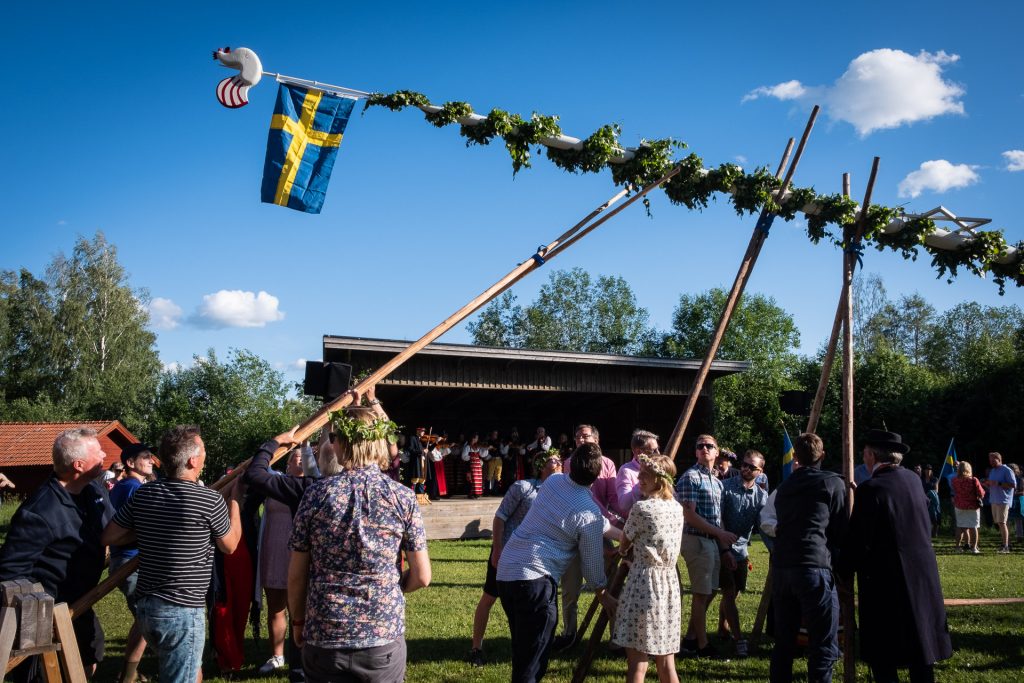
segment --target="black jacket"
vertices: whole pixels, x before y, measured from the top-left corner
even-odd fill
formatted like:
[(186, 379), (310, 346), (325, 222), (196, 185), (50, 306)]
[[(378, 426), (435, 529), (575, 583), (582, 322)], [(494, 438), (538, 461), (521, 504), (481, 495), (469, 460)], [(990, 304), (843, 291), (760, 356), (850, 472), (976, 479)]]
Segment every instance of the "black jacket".
[(951, 657), (951, 644), (936, 560), (931, 541), (931, 523), (928, 513), (928, 502), (918, 476), (903, 468), (890, 466), (877, 468), (869, 479), (857, 488), (854, 507), (840, 565), (841, 573), (848, 576), (855, 571), (858, 579), (861, 650), (863, 659), (872, 664), (888, 663), (897, 666), (932, 663)]
[(832, 568), (834, 557), (845, 535), (847, 521), (845, 484), (840, 475), (814, 467), (805, 466), (800, 468), (778, 486), (775, 503), (778, 522), (772, 564), (781, 568), (805, 567)]
[(104, 567), (105, 548), (100, 542), (101, 533), (114, 514), (106, 488), (97, 481), (90, 482), (81, 493), (73, 496), (61, 485), (54, 475), (20, 505), (11, 522), (10, 530), (0, 551), (0, 580), (27, 578), (40, 582), (46, 591), (59, 602), (73, 602), (97, 585)]
[(243, 475), (243, 481), (245, 485), (254, 491), (278, 501), (288, 506), (294, 516), (301, 500), (304, 490), (318, 480), (312, 477), (301, 477), (271, 472), (269, 468), (270, 459), (279, 446), (275, 440), (269, 440), (262, 445)]

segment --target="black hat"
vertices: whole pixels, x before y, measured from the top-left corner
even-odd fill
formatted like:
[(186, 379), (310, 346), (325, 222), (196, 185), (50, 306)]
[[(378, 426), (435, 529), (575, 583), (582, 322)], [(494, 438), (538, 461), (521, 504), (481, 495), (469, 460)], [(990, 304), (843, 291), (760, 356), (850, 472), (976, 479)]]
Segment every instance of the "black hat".
[(144, 443), (140, 442), (130, 444), (124, 447), (121, 452), (120, 457), (122, 463), (127, 468), (127, 460), (136, 458), (140, 454), (144, 452), (148, 452), (153, 456), (153, 449)]
[(865, 445), (875, 447), (892, 452), (898, 452), (904, 454), (910, 452), (910, 446), (904, 443), (900, 434), (876, 429), (872, 429), (867, 432), (864, 437), (864, 441)]

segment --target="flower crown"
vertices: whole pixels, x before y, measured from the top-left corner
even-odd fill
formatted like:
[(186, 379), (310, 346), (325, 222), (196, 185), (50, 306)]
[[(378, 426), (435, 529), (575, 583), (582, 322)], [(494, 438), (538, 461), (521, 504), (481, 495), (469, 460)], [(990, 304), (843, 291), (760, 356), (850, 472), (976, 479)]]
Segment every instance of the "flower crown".
[(642, 453), (638, 455), (638, 460), (642, 466), (647, 468), (656, 476), (666, 481), (671, 487), (674, 483), (673, 478), (659, 465), (655, 463), (653, 459), (648, 455)]
[(385, 440), (389, 443), (395, 443), (400, 427), (394, 422), (388, 419), (378, 418), (369, 423), (354, 418), (347, 414), (346, 409), (342, 409), (331, 414), (331, 422), (334, 432), (342, 436), (350, 443), (365, 441)]

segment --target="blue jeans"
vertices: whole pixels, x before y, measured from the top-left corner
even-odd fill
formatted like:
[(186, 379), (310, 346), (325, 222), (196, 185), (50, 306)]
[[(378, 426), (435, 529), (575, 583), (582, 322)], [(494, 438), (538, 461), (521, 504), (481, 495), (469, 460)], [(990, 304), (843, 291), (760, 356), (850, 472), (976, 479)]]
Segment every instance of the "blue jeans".
[(137, 617), (147, 643), (156, 651), (159, 662), (159, 680), (163, 683), (195, 683), (201, 667), (201, 660), (205, 642), (205, 607), (187, 607), (171, 603), (155, 596), (144, 596), (137, 601)]
[(535, 683), (542, 679), (547, 669), (551, 643), (558, 620), (557, 601), (558, 590), (555, 582), (549, 575), (534, 580), (498, 581), (498, 590), (502, 606), (508, 619), (511, 634), (512, 656), (512, 683)]
[[(120, 591), (124, 594), (130, 611), (135, 617), (137, 608), (137, 599), (136, 590), (138, 578), (138, 571), (136, 570), (129, 575), (119, 586)], [(109, 573), (113, 574), (125, 564), (133, 559), (133, 557), (128, 557), (111, 555), (109, 566)]]
[(808, 662), (808, 683), (831, 683), (833, 666), (838, 657), (837, 636), (839, 616), (838, 598), (831, 569), (805, 567), (783, 568), (773, 567), (772, 595), (774, 614), (775, 643), (770, 659), (770, 682), (775, 683), (789, 683), (793, 679), (792, 666), (796, 651), (796, 639), (802, 621), (808, 632), (807, 654)]

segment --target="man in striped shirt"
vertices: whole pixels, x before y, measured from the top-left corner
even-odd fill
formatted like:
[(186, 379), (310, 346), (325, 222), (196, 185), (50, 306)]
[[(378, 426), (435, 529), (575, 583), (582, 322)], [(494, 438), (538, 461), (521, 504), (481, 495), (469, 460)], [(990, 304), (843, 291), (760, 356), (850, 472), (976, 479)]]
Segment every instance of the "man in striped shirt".
[(177, 426), (163, 437), (159, 451), (167, 479), (144, 484), (118, 512), (104, 531), (102, 540), (105, 544), (124, 545), (137, 540), (140, 558), (137, 611), (144, 637), (158, 654), (160, 680), (176, 683), (195, 683), (201, 672), (201, 657), (205, 640), (205, 598), (212, 574), (214, 545), (227, 555), (234, 551), (241, 536), (239, 509), (239, 487), (232, 484), (224, 491), (230, 495), (226, 503), (221, 494), (197, 483), (206, 459), (206, 451), (197, 426)]
[(579, 553), (584, 578), (596, 589), (602, 589), (606, 582), (603, 565), (602, 543), (605, 521), (597, 504), (591, 495), (590, 487), (601, 472), (602, 454), (597, 444), (585, 443), (574, 452), (569, 475), (552, 475), (546, 481), (524, 520), (503, 548), (497, 571), (498, 592), (510, 626), (512, 646), (512, 683), (534, 683), (541, 680), (546, 670), (552, 639), (557, 622), (557, 584), (574, 556)]

